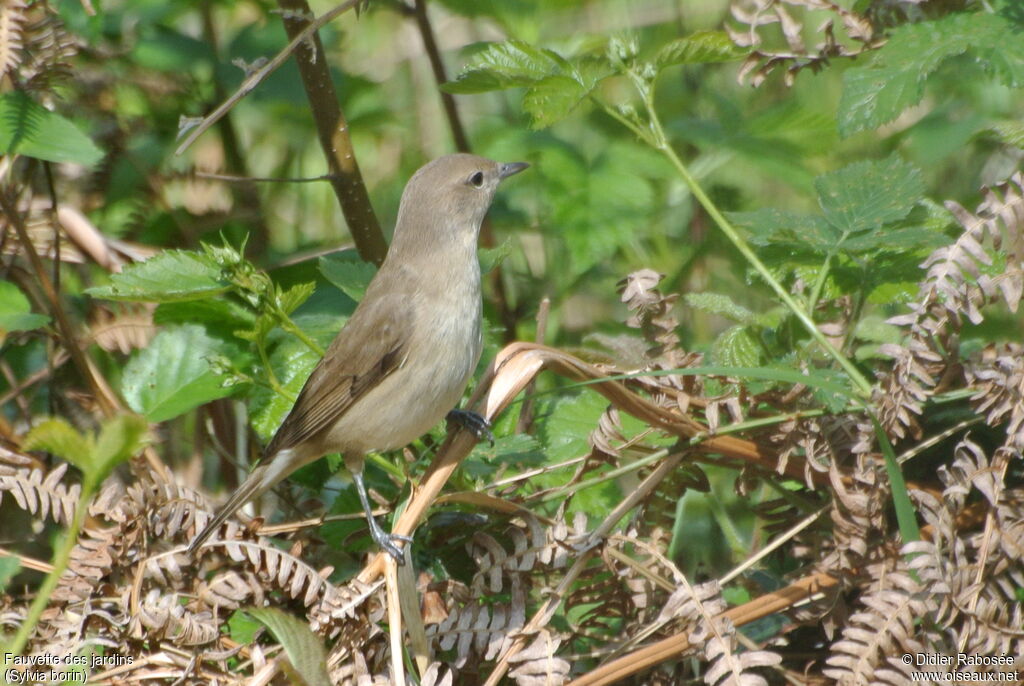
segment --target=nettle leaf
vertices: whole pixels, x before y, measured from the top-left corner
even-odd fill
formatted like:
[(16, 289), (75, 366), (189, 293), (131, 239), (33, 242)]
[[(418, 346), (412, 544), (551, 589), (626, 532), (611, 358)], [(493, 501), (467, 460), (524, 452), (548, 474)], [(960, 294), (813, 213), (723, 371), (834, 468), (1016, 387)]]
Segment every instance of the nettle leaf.
[(951, 14), (938, 20), (904, 24), (893, 29), (886, 44), (876, 52), (870, 66), (849, 68), (844, 74), (844, 88), (840, 103), (839, 130), (844, 137), (862, 130), (872, 129), (893, 120), (908, 107), (915, 105), (922, 99), (925, 81), (946, 59), (970, 51), (989, 67), (997, 77), (1009, 86), (1018, 86), (1024, 79), (1024, 44), (1013, 24), (1000, 15), (981, 12), (971, 13), (962, 12)]
[(298, 284), (284, 291), (279, 297), (279, 303), (283, 311), (289, 315), (305, 302), (313, 293), (316, 285), (315, 282), (308, 282)]
[(990, 129), (1000, 138), (1003, 143), (1024, 149), (1024, 120), (1003, 120), (991, 125)]
[(321, 641), (305, 622), (277, 608), (266, 607), (247, 610), (249, 614), (268, 628), (278, 642), (283, 646), (288, 658), (288, 665), (306, 686), (330, 686), (331, 682), (326, 665), (326, 652)]
[(51, 320), (48, 316), (32, 313), (30, 304), (27, 298), (15, 284), (5, 281), (0, 281), (0, 340), (7, 333), (17, 331), (26, 331), (42, 327)]
[(768, 208), (754, 211), (728, 214), (729, 219), (738, 225), (748, 229), (750, 243), (764, 246), (783, 243), (791, 243), (822, 253), (827, 253), (833, 249), (840, 237), (838, 232), (823, 217)]
[(654, 64), (659, 70), (672, 65), (705, 63), (729, 61), (745, 55), (748, 51), (737, 46), (724, 31), (703, 31), (678, 39), (667, 44), (660, 49), (654, 59)]
[(920, 173), (916, 167), (893, 156), (885, 160), (856, 162), (836, 171), (821, 175), (814, 181), (820, 205), (828, 222), (841, 231), (848, 233), (862, 232), (880, 228), (884, 224), (900, 220), (907, 216), (923, 195), (924, 187)]
[(23, 92), (15, 91), (0, 95), (0, 154), (9, 155), (17, 154), (57, 163), (75, 163), (92, 167), (103, 158), (104, 152), (98, 147), (70, 121), (33, 101)]
[(162, 303), (154, 310), (153, 319), (155, 324), (163, 326), (178, 324), (200, 324), (210, 333), (229, 340), (236, 330), (249, 330), (255, 326), (256, 314), (251, 310), (233, 301), (220, 298)]
[(111, 274), (111, 284), (85, 289), (93, 297), (111, 300), (144, 301), (161, 303), (202, 299), (228, 291), (232, 286), (223, 279), (221, 270), (212, 257), (207, 254), (181, 250), (166, 250), (143, 262), (126, 266), (121, 273)]
[(464, 72), (453, 81), (443, 85), (442, 89), (450, 93), (461, 94), (477, 93), (531, 85), (561, 70), (567, 62), (552, 51), (540, 49), (518, 40), (511, 40), (506, 42), (490, 44), (487, 48), (477, 53)]
[(566, 117), (593, 90), (569, 76), (561, 75), (551, 75), (537, 82), (528, 89), (523, 100), (523, 108), (531, 117), (531, 126), (535, 129), (546, 128)]
[(224, 385), (222, 377), (215, 373), (207, 357), (218, 355), (230, 356), (231, 348), (218, 339), (210, 337), (202, 327), (197, 325), (183, 325), (161, 331), (145, 349), (136, 353), (126, 364), (122, 381), (122, 392), (129, 406), (135, 411), (146, 416), (151, 422), (160, 422), (180, 415), (207, 402), (230, 395), (234, 389)]
[(761, 363), (764, 351), (758, 340), (756, 332), (746, 325), (736, 325), (728, 329), (718, 336), (712, 347), (711, 356), (713, 364), (731, 367), (756, 367)]
[(713, 293), (689, 293), (684, 295), (685, 302), (692, 307), (707, 313), (724, 317), (741, 324), (753, 324), (756, 320), (756, 315), (746, 308), (736, 303), (728, 295)]
[(377, 271), (377, 267), (371, 263), (362, 261), (354, 251), (321, 257), (318, 262), (318, 269), (325, 278), (351, 298), (357, 302), (361, 301), (370, 282)]

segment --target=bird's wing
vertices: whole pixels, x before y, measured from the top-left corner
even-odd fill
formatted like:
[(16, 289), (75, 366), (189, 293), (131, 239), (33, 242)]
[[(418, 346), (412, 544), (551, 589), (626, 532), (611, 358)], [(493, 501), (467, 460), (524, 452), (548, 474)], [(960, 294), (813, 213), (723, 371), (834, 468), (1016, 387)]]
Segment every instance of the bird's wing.
[(261, 462), (272, 459), (278, 452), (297, 446), (328, 429), (361, 397), (376, 386), (405, 362), (413, 311), (407, 297), (398, 294), (381, 296), (358, 307), (309, 377), (292, 409), (267, 447)]

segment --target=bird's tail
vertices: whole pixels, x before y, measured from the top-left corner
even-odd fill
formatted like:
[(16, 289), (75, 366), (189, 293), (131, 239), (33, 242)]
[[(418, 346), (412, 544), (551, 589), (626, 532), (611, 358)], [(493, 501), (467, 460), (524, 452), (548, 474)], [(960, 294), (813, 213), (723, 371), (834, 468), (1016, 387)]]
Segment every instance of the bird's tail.
[(256, 497), (264, 492), (274, 484), (270, 477), (268, 464), (260, 463), (253, 470), (239, 488), (234, 492), (226, 503), (218, 510), (213, 519), (209, 521), (203, 529), (190, 543), (187, 552), (192, 554), (212, 535), (218, 530), (221, 526), (234, 512), (251, 499)]

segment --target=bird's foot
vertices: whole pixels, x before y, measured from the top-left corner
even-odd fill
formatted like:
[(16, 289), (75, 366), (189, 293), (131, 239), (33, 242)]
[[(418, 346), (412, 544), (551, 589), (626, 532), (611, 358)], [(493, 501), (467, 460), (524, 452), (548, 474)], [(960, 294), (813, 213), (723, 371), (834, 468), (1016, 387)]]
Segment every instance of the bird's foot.
[(486, 440), (493, 446), (495, 441), (491, 428), (490, 422), (482, 416), (469, 410), (453, 409), (446, 416), (447, 421), (457, 424), (471, 432), (479, 440)]
[(409, 536), (386, 532), (371, 519), (370, 532), (373, 539), (381, 549), (390, 555), (395, 561), (400, 566), (405, 564), (405, 553), (402, 547), (396, 545), (396, 541), (404, 542), (406, 546), (411, 545), (413, 538)]

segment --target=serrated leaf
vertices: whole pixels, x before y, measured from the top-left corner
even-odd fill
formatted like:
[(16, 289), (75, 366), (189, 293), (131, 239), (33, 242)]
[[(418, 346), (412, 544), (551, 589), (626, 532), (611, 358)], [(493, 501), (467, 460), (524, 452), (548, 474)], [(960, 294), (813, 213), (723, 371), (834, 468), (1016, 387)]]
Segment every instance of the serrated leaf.
[(757, 338), (757, 334), (748, 327), (743, 325), (736, 325), (728, 329), (718, 336), (712, 347), (711, 356), (713, 363), (717, 365), (736, 367), (757, 367), (762, 361), (763, 349)]
[(475, 55), (473, 60), (463, 73), (453, 81), (446, 84), (441, 88), (447, 92), (459, 94), (475, 93), (530, 85), (562, 70), (563, 65), (558, 56), (551, 52), (542, 50), (518, 40), (512, 40), (501, 43), (494, 43)]
[(545, 128), (565, 118), (591, 92), (592, 88), (588, 88), (571, 77), (563, 75), (551, 75), (538, 81), (529, 87), (523, 99), (523, 108), (531, 117), (531, 126), (536, 129)]
[(165, 302), (185, 301), (205, 298), (228, 291), (231, 287), (222, 277), (221, 270), (210, 256), (206, 254), (180, 250), (169, 250), (158, 254), (143, 262), (126, 266), (121, 273), (111, 275), (111, 284), (85, 289), (92, 297), (114, 300)]
[(75, 163), (87, 166), (93, 166), (103, 158), (104, 152), (99, 148), (69, 120), (32, 101), (26, 94), (19, 90), (0, 95), (0, 154), (9, 155), (17, 154), (57, 163)]
[(819, 216), (776, 210), (769, 207), (750, 212), (728, 213), (729, 220), (748, 230), (750, 242), (756, 245), (793, 244), (821, 253), (827, 253), (833, 249), (840, 237), (836, 229)]
[(214, 373), (207, 359), (207, 355), (224, 354), (228, 346), (208, 335), (202, 327), (195, 325), (184, 325), (160, 331), (147, 348), (136, 353), (126, 365), (122, 381), (122, 392), (130, 408), (154, 422), (160, 422), (180, 415), (207, 402), (230, 395), (234, 389), (223, 385), (221, 377)]
[(661, 48), (654, 59), (654, 64), (659, 70), (672, 65), (705, 63), (729, 61), (745, 55), (747, 51), (737, 46), (724, 31), (703, 31), (672, 41)]
[(95, 446), (92, 437), (84, 435), (62, 418), (52, 418), (39, 423), (31, 429), (22, 442), (21, 448), (25, 450), (40, 450), (49, 452), (85, 471), (92, 462), (92, 457)]
[(836, 171), (821, 175), (815, 181), (819, 203), (828, 222), (842, 232), (853, 233), (876, 230), (884, 224), (900, 220), (906, 217), (923, 195), (924, 188), (920, 173), (914, 166), (901, 160), (896, 155), (885, 160), (856, 162)]
[(0, 340), (5, 334), (16, 331), (26, 331), (42, 327), (51, 320), (48, 316), (32, 313), (30, 304), (27, 298), (15, 284), (5, 281), (0, 281)]
[(369, 284), (377, 270), (375, 265), (360, 260), (355, 254), (330, 255), (321, 257), (318, 262), (319, 271), (327, 280), (357, 302), (361, 301)]
[(276, 608), (268, 607), (250, 609), (247, 613), (266, 626), (283, 647), (291, 665), (307, 686), (332, 686), (327, 672), (326, 661), (326, 652), (321, 641), (305, 622)]
[(862, 130), (875, 128), (894, 119), (907, 108), (921, 101), (925, 80), (948, 58), (971, 51), (1008, 85), (1014, 85), (1024, 79), (1024, 43), (1011, 23), (999, 15), (983, 12), (957, 12), (936, 20), (905, 24), (892, 29), (886, 44), (875, 52), (870, 66), (849, 68), (844, 74), (844, 85), (839, 114), (839, 131), (845, 137)]
[(684, 295), (684, 300), (692, 307), (707, 313), (722, 316), (741, 324), (751, 324), (757, 319), (750, 310), (736, 303), (728, 295), (713, 293), (690, 293)]
[(291, 314), (311, 296), (315, 289), (315, 282), (299, 283), (280, 294), (279, 303), (285, 314)]
[(208, 332), (217, 334), (224, 338), (230, 338), (237, 329), (250, 329), (255, 325), (256, 317), (254, 312), (230, 300), (221, 298), (210, 298), (208, 299), (161, 303), (154, 312), (153, 317), (154, 323), (161, 326), (180, 324), (197, 324), (203, 326)]

